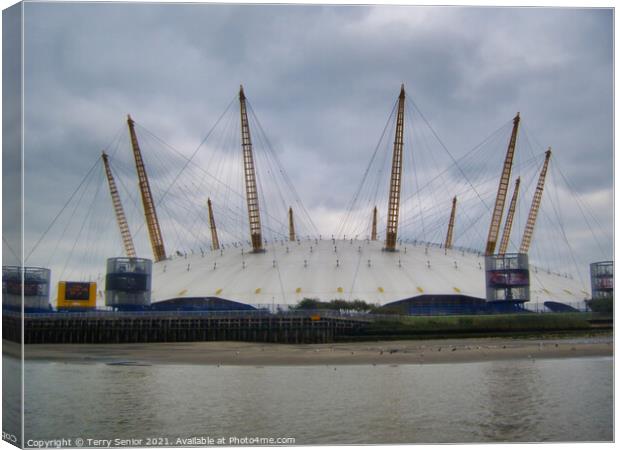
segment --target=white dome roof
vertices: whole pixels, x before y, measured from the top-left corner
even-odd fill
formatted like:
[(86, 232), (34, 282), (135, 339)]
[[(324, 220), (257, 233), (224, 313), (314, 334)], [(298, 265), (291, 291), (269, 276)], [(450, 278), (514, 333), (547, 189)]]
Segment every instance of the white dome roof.
[[(436, 245), (429, 246), (425, 243), (401, 242), (397, 252), (382, 251), (383, 242), (362, 240), (320, 240), (308, 239), (303, 241), (268, 243), (265, 253), (251, 253), (247, 245), (228, 246), (222, 250), (175, 257), (153, 264), (152, 302), (185, 297), (218, 297), (252, 305), (270, 305), (274, 304), (295, 305), (304, 298), (359, 300), (382, 305), (395, 301), (427, 294), (462, 295), (485, 298), (484, 258), (480, 253), (455, 249), (446, 251)], [(590, 296), (580, 282), (570, 277), (552, 273), (530, 266), (531, 302), (538, 303), (550, 300), (570, 303), (580, 301)]]

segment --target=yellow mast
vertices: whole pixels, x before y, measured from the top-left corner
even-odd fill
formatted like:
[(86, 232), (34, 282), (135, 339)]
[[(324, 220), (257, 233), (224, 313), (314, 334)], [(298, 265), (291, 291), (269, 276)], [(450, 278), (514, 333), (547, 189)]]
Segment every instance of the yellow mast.
[(136, 257), (136, 254), (132, 238), (118, 191), (109, 164), (108, 156), (103, 150), (102, 154), (102, 158), (112, 200), (117, 221), (121, 234), (125, 251), (127, 257)]
[(402, 84), (398, 104), (398, 108), (395, 137), (392, 164), (392, 170), (390, 184), (390, 191), (388, 207), (388, 214), (385, 250), (390, 251), (395, 251), (396, 249), (398, 223), (400, 199), (402, 170), (403, 142), (405, 94), (404, 84)]
[(139, 181), (139, 185), (144, 209), (146, 222), (155, 262), (166, 259), (166, 254), (162, 234), (156, 212), (155, 204), (153, 200), (149, 182), (142, 157), (134, 127), (134, 122), (128, 114), (127, 120), (134, 156)]
[(545, 159), (539, 178), (536, 190), (533, 199), (520, 247), (519, 253), (528, 253), (530, 246), (536, 221), (542, 197), (547, 170), (551, 155), (551, 147), (549, 147), (545, 155)]
[(296, 240), (295, 229), (294, 225), (293, 212), (292, 207), (289, 207), (289, 241), (293, 242), (294, 241)]
[(212, 240), (212, 250), (219, 250), (220, 246), (219, 245), (219, 241), (213, 212), (211, 199), (209, 197), (207, 203), (208, 207), (208, 211), (210, 227)]
[(509, 183), (516, 142), (520, 119), (519, 112), (513, 120), (513, 127), (506, 155), (496, 198), (495, 205), (489, 230), (485, 255), (488, 256), (493, 255), (496, 245), (507, 192)]
[(373, 210), (372, 223), (371, 238), (372, 242), (377, 240), (377, 207), (375, 206)]
[(452, 247), (453, 233), (455, 218), (457, 199), (456, 195), (452, 201), (452, 206), (446, 238), (444, 248), (447, 249), (451, 249)]
[(254, 253), (263, 251), (262, 235), (257, 185), (250, 132), (247, 115), (246, 104), (246, 98), (243, 90), (243, 86), (240, 86), (239, 96), (240, 104), (241, 126), (242, 147), (243, 153), (245, 181), (251, 240)]
[(515, 182), (514, 190), (506, 220), (500, 245), (500, 248), (498, 253), (502, 255), (506, 253), (508, 246), (515, 213), (519, 190), (520, 184), (520, 177), (518, 177)]

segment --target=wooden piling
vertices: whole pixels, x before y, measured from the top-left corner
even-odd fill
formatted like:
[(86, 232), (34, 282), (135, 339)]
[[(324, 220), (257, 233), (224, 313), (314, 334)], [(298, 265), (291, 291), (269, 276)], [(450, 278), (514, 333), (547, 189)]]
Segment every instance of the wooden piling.
[[(235, 313), (228, 315), (201, 313), (165, 312), (158, 313), (100, 312), (83, 314), (65, 313), (35, 314), (26, 314), (24, 318), (24, 340), (26, 344), (73, 343), (99, 343), (104, 344), (117, 343), (176, 342), (201, 341), (232, 341), (294, 343), (319, 343), (332, 342), (339, 336), (355, 334), (367, 326), (368, 320), (345, 317), (322, 317), (318, 320), (302, 315), (287, 314), (283, 315), (262, 315)], [(3, 338), (15, 342), (21, 342), (21, 318), (19, 314), (5, 311), (3, 315)]]

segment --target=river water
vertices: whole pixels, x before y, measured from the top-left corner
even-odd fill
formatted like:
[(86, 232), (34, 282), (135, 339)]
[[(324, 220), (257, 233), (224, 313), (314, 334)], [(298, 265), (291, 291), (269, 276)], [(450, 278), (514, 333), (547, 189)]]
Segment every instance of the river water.
[[(329, 366), (267, 367), (176, 365), (122, 366), (97, 363), (79, 364), (47, 361), (25, 362), (25, 441), (55, 439), (140, 439), (157, 438), (160, 442), (175, 446), (180, 438), (241, 438), (294, 438), (296, 444), (335, 444), (572, 441), (612, 441), (613, 435), (613, 358), (589, 358), (495, 361), (469, 363), (384, 366)], [(19, 364), (15, 359), (4, 356), (5, 367)]]

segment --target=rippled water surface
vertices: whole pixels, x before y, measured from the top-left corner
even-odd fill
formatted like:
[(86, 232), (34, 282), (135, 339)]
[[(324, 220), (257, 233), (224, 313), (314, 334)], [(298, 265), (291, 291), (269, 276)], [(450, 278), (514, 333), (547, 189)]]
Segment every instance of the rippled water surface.
[(149, 366), (116, 366), (99, 363), (71, 364), (56, 362), (26, 362), (25, 439), (77, 438), (133, 438), (160, 437), (174, 440), (178, 437), (204, 436), (294, 437), (297, 444), (409, 443), (509, 441), (609, 441), (613, 439), (612, 358), (576, 358), (570, 359), (503, 361), (475, 363), (385, 366), (234, 367), (171, 365)]

